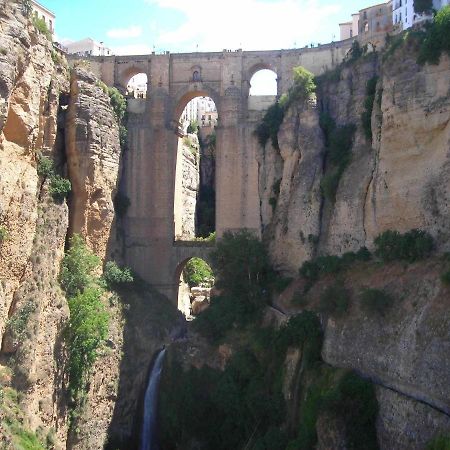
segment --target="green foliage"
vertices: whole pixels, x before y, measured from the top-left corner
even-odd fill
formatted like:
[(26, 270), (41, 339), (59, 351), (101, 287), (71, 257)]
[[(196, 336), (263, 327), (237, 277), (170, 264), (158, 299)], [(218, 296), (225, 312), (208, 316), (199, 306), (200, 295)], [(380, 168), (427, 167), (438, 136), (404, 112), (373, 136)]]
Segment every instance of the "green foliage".
[(427, 63), (434, 64), (439, 64), (440, 58), (443, 52), (444, 52), (450, 55), (450, 4), (442, 8), (436, 15), (433, 22), (426, 27), (425, 33), (421, 40), (421, 42), (418, 59), (418, 64), (423, 64)]
[(450, 270), (448, 270), (441, 275), (441, 279), (442, 283), (447, 284), (445, 285), (450, 285)]
[(303, 103), (310, 99), (311, 95), (315, 92), (316, 87), (314, 75), (303, 67), (295, 67), (293, 70), (293, 85), (289, 88), (288, 92), (281, 97), (277, 102), (269, 107), (255, 131), (259, 144), (264, 148), (270, 138), (273, 147), (279, 151), (278, 132), (284, 118), (285, 113), (290, 106), (294, 103)]
[(199, 128), (198, 121), (194, 120), (195, 121), (190, 122), (187, 128), (187, 133), (190, 134), (198, 134), (199, 130)]
[(69, 180), (58, 175), (51, 176), (49, 191), (55, 201), (62, 201), (67, 198), (70, 193), (72, 188), (70, 180)]
[(8, 229), (4, 225), (0, 225), (0, 243), (8, 239), (9, 235)]
[(374, 76), (367, 82), (366, 89), (366, 98), (364, 104), (364, 110), (361, 116), (362, 123), (364, 132), (367, 140), (372, 141), (372, 130), (371, 121), (376, 92), (376, 87), (378, 79), (378, 76)]
[(85, 243), (80, 235), (75, 234), (70, 240), (70, 247), (63, 258), (60, 276), (60, 282), (62, 287), (68, 296), (72, 297), (81, 293), (89, 286), (95, 283), (96, 278), (92, 274), (93, 270), (100, 265), (100, 259), (87, 248)]
[(446, 435), (443, 435), (435, 437), (432, 441), (429, 442), (426, 448), (426, 450), (450, 450), (450, 434)]
[(359, 377), (354, 373), (347, 373), (340, 381), (334, 390), (330, 392), (323, 398), (321, 406), (321, 411), (326, 411), (336, 416), (344, 419), (345, 425), (348, 448), (355, 450), (359, 449), (372, 450), (378, 450), (378, 445), (376, 431), (376, 420), (378, 413), (378, 405), (374, 387), (372, 383)]
[(339, 317), (347, 312), (350, 304), (350, 294), (342, 282), (337, 282), (333, 285), (328, 287), (323, 293), (320, 298), (320, 311), (333, 316)]
[(326, 151), (328, 167), (326, 172), (322, 179), (321, 184), (322, 193), (329, 201), (334, 202), (336, 193), (338, 188), (341, 177), (351, 160), (351, 151), (354, 134), (356, 129), (354, 125), (348, 125), (337, 127), (334, 120), (327, 114), (321, 114), (319, 123), (324, 133), (325, 139)]
[(243, 325), (256, 320), (268, 300), (268, 287), (271, 271), (267, 251), (262, 242), (253, 234), (245, 230), (237, 233), (226, 232), (223, 237), (217, 242), (215, 251), (211, 255), (213, 272), (216, 276), (216, 285), (222, 292), (222, 297), (212, 298), (210, 307), (201, 314), (194, 323), (194, 327), (205, 336), (214, 341), (220, 340), (224, 335), (235, 323)]
[(321, 256), (309, 261), (305, 261), (302, 265), (299, 271), (300, 275), (304, 277), (308, 282), (308, 288), (318, 279), (321, 274), (337, 274), (347, 269), (357, 262), (363, 262), (371, 259), (371, 255), (369, 251), (366, 247), (362, 247), (356, 252), (348, 252), (339, 257), (335, 255), (327, 255)]
[(367, 288), (362, 291), (361, 296), (361, 305), (363, 309), (368, 313), (372, 315), (379, 315), (384, 316), (387, 310), (391, 308), (394, 302), (391, 296), (381, 290), (371, 288)]
[(428, 257), (432, 252), (434, 245), (432, 236), (424, 231), (415, 229), (403, 234), (396, 231), (388, 230), (377, 236), (374, 242), (376, 247), (375, 254), (384, 261), (404, 260), (409, 262), (413, 262)]
[(115, 211), (119, 217), (124, 217), (126, 214), (130, 205), (131, 205), (131, 201), (127, 195), (120, 191), (118, 191), (114, 198), (113, 202)]
[(353, 62), (357, 60), (363, 56), (364, 54), (364, 50), (361, 46), (358, 40), (354, 40), (352, 44), (352, 46), (349, 52), (349, 62)]
[(116, 87), (108, 87), (108, 93), (110, 98), (110, 102), (112, 107), (118, 123), (121, 124), (125, 117), (126, 112), (127, 108), (127, 103), (125, 98)]
[(186, 264), (183, 271), (183, 275), (184, 279), (190, 287), (200, 286), (205, 287), (211, 287), (214, 283), (214, 275), (210, 266), (203, 260), (199, 258), (191, 258)]
[(103, 277), (107, 284), (111, 288), (115, 288), (123, 286), (133, 282), (134, 278), (131, 271), (128, 267), (120, 268), (115, 261), (108, 261), (105, 266)]
[(277, 102), (269, 107), (261, 121), (256, 128), (255, 133), (258, 139), (259, 144), (263, 147), (265, 147), (270, 138), (273, 147), (279, 151), (278, 132), (281, 125), (283, 121), (285, 112), (284, 108), (280, 104), (278, 100)]
[(433, 8), (433, 1), (431, 0), (414, 0), (414, 12), (418, 14), (429, 13), (431, 13)]
[(39, 18), (36, 14), (32, 14), (32, 22), (35, 27), (38, 31), (40, 33), (44, 35), (47, 39), (51, 41), (52, 39), (52, 34), (50, 30), (49, 30), (45, 21), (43, 18)]
[(8, 329), (12, 331), (16, 339), (20, 341), (23, 339), (29, 319), (32, 313), (36, 310), (37, 306), (33, 300), (29, 299), (24, 303), (22, 307), (15, 312), (10, 318), (7, 323)]
[(88, 375), (98, 355), (98, 349), (106, 338), (108, 331), (108, 314), (101, 300), (102, 291), (94, 287), (88, 287), (82, 292), (69, 299), (70, 317), (66, 335), (66, 340), (69, 351), (69, 361), (68, 365), (69, 381), (69, 390), (72, 397), (75, 402), (80, 401), (80, 395), (85, 389)]
[(305, 312), (293, 318), (279, 330), (258, 328), (249, 338), (247, 344), (234, 352), (224, 371), (215, 370), (205, 367), (184, 372), (180, 363), (170, 358), (164, 369), (160, 389), (160, 402), (159, 409), (161, 429), (161, 447), (169, 450), (177, 448), (191, 440), (200, 441), (204, 448), (220, 450), (239, 449), (251, 444), (251, 448), (266, 449), (284, 449), (287, 443), (287, 436), (281, 431), (286, 415), (286, 408), (282, 393), (283, 366), (288, 345), (302, 346), (305, 357), (305, 367), (314, 366), (320, 359), (320, 346), (322, 333), (319, 320), (313, 313)]
[(53, 162), (50, 158), (42, 156), (40, 156), (38, 160), (37, 169), (37, 174), (41, 177), (45, 178), (54, 176), (54, 166)]
[(199, 236), (194, 238), (194, 241), (199, 242), (207, 242), (214, 243), (216, 240), (216, 232), (212, 232), (207, 235), (208, 236), (203, 237)]

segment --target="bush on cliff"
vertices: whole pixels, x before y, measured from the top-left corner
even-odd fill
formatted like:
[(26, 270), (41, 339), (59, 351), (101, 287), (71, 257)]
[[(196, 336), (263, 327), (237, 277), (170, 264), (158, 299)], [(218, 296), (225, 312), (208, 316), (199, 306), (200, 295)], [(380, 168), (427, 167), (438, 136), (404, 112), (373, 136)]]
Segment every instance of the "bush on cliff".
[(205, 261), (200, 258), (192, 258), (187, 262), (183, 271), (183, 275), (184, 279), (190, 287), (201, 286), (208, 287), (212, 287), (214, 280), (214, 275), (211, 268)]
[(303, 67), (295, 67), (293, 70), (293, 84), (285, 94), (274, 104), (270, 106), (255, 131), (259, 144), (264, 148), (270, 138), (273, 147), (279, 151), (278, 134), (279, 130), (284, 118), (285, 113), (292, 104), (297, 103), (305, 103), (314, 94), (316, 87), (314, 79), (314, 75)]
[(368, 80), (366, 87), (366, 98), (364, 104), (364, 110), (361, 116), (361, 119), (365, 135), (368, 141), (372, 142), (372, 115), (376, 92), (376, 87), (378, 80), (378, 76), (374, 76)]
[(402, 234), (397, 231), (387, 230), (375, 238), (374, 242), (376, 249), (375, 254), (383, 260), (387, 262), (397, 260), (404, 260), (410, 262), (414, 262), (428, 257), (432, 252), (434, 245), (432, 236), (426, 231), (414, 229), (406, 233)]
[(254, 235), (246, 230), (234, 234), (230, 232), (225, 233), (222, 239), (218, 240), (216, 249), (211, 255), (213, 271), (216, 277), (216, 286), (221, 292), (221, 296), (211, 300), (211, 306), (200, 315), (193, 324), (196, 329), (210, 339), (216, 341), (221, 339), (227, 330), (231, 328), (235, 323), (243, 325), (256, 320), (263, 308), (268, 303), (268, 288), (271, 272), (267, 251), (263, 243)]
[(371, 288), (367, 288), (362, 291), (361, 296), (361, 306), (368, 314), (375, 315), (385, 316), (386, 312), (392, 307), (394, 302), (392, 297), (383, 291), (378, 289)]
[(421, 40), (418, 61), (419, 64), (423, 64), (427, 63), (434, 64), (439, 64), (442, 53), (446, 53), (450, 56), (450, 5), (449, 5), (442, 8), (436, 15), (432, 23), (426, 25), (425, 33), (421, 36)]
[(108, 287), (112, 289), (130, 284), (134, 281), (134, 278), (130, 268), (126, 267), (122, 268), (114, 261), (108, 261), (105, 266), (103, 277), (106, 282)]

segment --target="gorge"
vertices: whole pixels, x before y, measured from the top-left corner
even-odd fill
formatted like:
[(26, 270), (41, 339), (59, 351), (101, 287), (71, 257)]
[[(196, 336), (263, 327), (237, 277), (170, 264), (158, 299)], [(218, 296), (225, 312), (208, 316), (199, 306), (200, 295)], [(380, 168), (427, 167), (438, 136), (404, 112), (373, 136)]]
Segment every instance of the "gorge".
[[(32, 23), (20, 1), (0, 0), (0, 448), (33, 449), (136, 449), (144, 445), (140, 440), (144, 407), (156, 401), (151, 364), (161, 376), (157, 407), (152, 407), (147, 426), (155, 419), (161, 449), (260, 450), (330, 449), (447, 450), (450, 437), (450, 207), (450, 60), (446, 46), (435, 63), (422, 59), (427, 35), (405, 33), (389, 38), (385, 48), (368, 51), (350, 42), (313, 49), (260, 52), (189, 54), (67, 59)], [(197, 204), (190, 202), (190, 216), (182, 215), (180, 239), (176, 239), (177, 193), (177, 167), (183, 154), (190, 168), (178, 181), (187, 190), (201, 168), (189, 149), (195, 140), (179, 146), (178, 118), (188, 102), (197, 96), (211, 96), (218, 110), (215, 153), (215, 241), (192, 239)], [(178, 288), (185, 264), (195, 256), (211, 264), (216, 282), (207, 308), (189, 323), (177, 309)], [(264, 67), (278, 73), (278, 98), (249, 98), (251, 75)], [(147, 98), (128, 100), (123, 96), (130, 77), (141, 72), (149, 74)], [(444, 30), (450, 31), (450, 12), (444, 8)]]

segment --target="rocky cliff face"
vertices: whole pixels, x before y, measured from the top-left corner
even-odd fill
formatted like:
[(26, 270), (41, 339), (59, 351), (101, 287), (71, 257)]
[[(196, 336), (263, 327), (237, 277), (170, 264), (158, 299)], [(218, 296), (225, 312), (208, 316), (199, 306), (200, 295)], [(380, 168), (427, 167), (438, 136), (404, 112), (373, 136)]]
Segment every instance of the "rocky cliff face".
[[(450, 61), (444, 56), (438, 66), (420, 66), (416, 65), (416, 55), (413, 50), (402, 48), (401, 53), (383, 62), (374, 55), (343, 69), (336, 80), (325, 80), (320, 83), (318, 91), (318, 110), (298, 111), (290, 110), (279, 132), (280, 153), (267, 146), (260, 157), (266, 161), (260, 173), (260, 189), (263, 208), (262, 218), (271, 247), (273, 259), (279, 268), (293, 274), (314, 252), (336, 254), (357, 250), (364, 245), (371, 248), (375, 237), (385, 230), (396, 229), (403, 232), (419, 227), (431, 233), (441, 251), (447, 251), (450, 245), (448, 233), (450, 217), (448, 204), (449, 186), (450, 97), (449, 93)], [(338, 185), (335, 202), (325, 201), (320, 193), (320, 184), (326, 165), (323, 136), (317, 124), (320, 113), (326, 113), (340, 126), (352, 124), (356, 126), (350, 163), (344, 172)], [(361, 121), (365, 101), (367, 84), (374, 76), (378, 77), (372, 116), (372, 142), (366, 138)], [(267, 190), (280, 179), (280, 192), (272, 218), (267, 211)], [(269, 163), (273, 166), (269, 175)]]
[[(303, 262), (319, 254), (340, 254), (366, 246), (372, 248), (375, 237), (384, 231), (394, 229), (403, 232), (416, 228), (426, 230), (434, 237), (438, 254), (449, 250), (450, 192), (450, 59), (444, 56), (438, 66), (417, 66), (414, 49), (403, 47), (394, 56), (386, 60), (373, 55), (345, 67), (335, 76), (322, 79), (318, 89), (318, 108), (289, 109), (279, 133), (280, 152), (268, 145), (260, 151), (260, 188), (263, 228), (276, 268), (294, 276)], [(348, 315), (340, 319), (325, 318), (324, 361), (335, 367), (353, 369), (376, 384), (379, 404), (378, 435), (381, 449), (423, 449), (433, 436), (450, 431), (448, 346), (450, 341), (450, 294), (439, 278), (445, 267), (436, 260), (411, 266), (393, 265), (381, 269), (365, 265), (345, 276), (345, 285), (352, 293), (353, 305)], [(327, 169), (325, 137), (319, 126), (319, 114), (326, 114), (339, 126), (356, 125), (350, 162), (339, 181), (334, 201), (323, 197), (319, 186)], [(395, 307), (387, 317), (370, 318), (357, 304), (360, 293), (366, 286), (390, 292), (395, 300)], [(337, 425), (325, 430), (322, 419), (318, 422), (319, 448), (347, 448)], [(372, 140), (367, 138), (361, 120), (367, 96), (367, 83), (376, 79), (376, 91), (372, 115)], [(318, 303), (326, 285), (315, 286), (311, 295)], [(283, 310), (293, 312), (282, 295), (278, 306)], [(289, 288), (292, 292), (304, 286), (295, 284)], [(279, 194), (270, 187), (279, 182)], [(272, 196), (273, 211), (269, 211), (268, 204)]]

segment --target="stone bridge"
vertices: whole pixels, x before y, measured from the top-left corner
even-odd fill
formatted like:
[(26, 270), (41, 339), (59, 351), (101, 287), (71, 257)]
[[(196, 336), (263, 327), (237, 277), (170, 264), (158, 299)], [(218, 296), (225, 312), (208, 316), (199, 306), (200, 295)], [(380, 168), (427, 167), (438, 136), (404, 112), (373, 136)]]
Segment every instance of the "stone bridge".
[(352, 39), (313, 48), (271, 51), (227, 51), (212, 53), (200, 53), (99, 57), (90, 59), (91, 68), (108, 85), (124, 89), (135, 74), (144, 73), (149, 77), (147, 98), (129, 114), (129, 148), (124, 156), (123, 191), (132, 201), (125, 222), (126, 263), (141, 276), (175, 301), (177, 297), (178, 279), (183, 264), (193, 256), (207, 258), (209, 248), (203, 244), (174, 242), (174, 196), (178, 137), (176, 133), (180, 115), (188, 102), (199, 95), (213, 98), (217, 108), (219, 118), (216, 133), (216, 229), (219, 239), (225, 230), (249, 229), (260, 235), (260, 202), (258, 192), (258, 164), (256, 158), (258, 144), (253, 132), (268, 105), (275, 99), (249, 97), (251, 77), (260, 69), (269, 69), (277, 73), (277, 94), (285, 93), (292, 83), (292, 69), (300, 65), (317, 75), (336, 66), (342, 61), (352, 44)]

